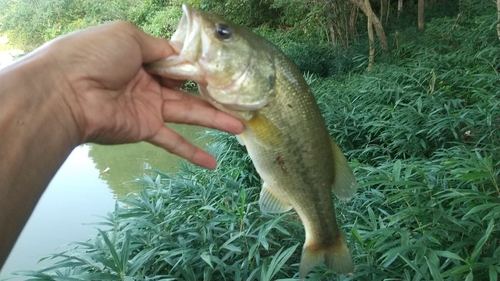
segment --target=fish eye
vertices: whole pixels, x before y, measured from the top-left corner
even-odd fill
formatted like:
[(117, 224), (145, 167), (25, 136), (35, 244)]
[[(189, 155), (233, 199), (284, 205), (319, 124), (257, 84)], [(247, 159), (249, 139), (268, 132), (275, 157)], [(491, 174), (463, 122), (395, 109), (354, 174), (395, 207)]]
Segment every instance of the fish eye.
[(226, 24), (220, 23), (222, 24), (216, 24), (215, 30), (215, 34), (219, 39), (224, 40), (228, 40), (232, 38), (232, 32), (229, 26)]

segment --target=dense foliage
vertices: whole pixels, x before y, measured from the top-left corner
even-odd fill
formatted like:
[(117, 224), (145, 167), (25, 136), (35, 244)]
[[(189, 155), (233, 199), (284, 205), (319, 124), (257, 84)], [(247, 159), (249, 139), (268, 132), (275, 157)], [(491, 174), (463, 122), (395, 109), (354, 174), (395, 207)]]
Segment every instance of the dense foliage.
[(125, 20), (135, 24), (147, 32), (156, 36), (168, 38), (174, 32), (181, 15), (180, 3), (185, 2), (196, 2), (196, 1), (130, 0), (113, 0), (109, 1), (91, 0), (46, 0), (34, 1), (0, 0), (0, 34), (5, 33), (9, 38), (11, 45), (24, 50), (29, 51), (52, 39), (70, 32), (76, 30), (115, 20)]
[[(295, 31), (270, 32), (267, 26), (256, 29), (282, 48), (304, 72), (317, 98), (329, 130), (349, 158), (359, 184), (358, 194), (348, 203), (335, 201), (338, 219), (350, 245), (357, 271), (353, 276), (335, 276), (319, 265), (308, 277), (313, 280), (500, 280), (500, 46), (495, 32), (496, 12), (491, 1), (460, 1), (467, 8), (459, 18), (431, 15), (423, 33), (411, 25), (398, 26), (398, 32), (391, 32), (392, 51), (379, 56), (372, 72), (366, 73), (366, 47), (362, 41), (347, 52), (329, 52), (324, 39), (300, 38)], [(281, 215), (265, 215), (258, 210), (259, 180), (244, 150), (229, 136), (214, 132), (215, 140), (211, 148), (220, 163), (216, 171), (207, 171), (184, 163), (180, 174), (165, 174), (159, 171), (136, 181), (145, 188), (141, 192), (129, 198), (99, 226), (102, 230), (92, 240), (76, 243), (73, 250), (55, 255), (60, 261), (50, 268), (35, 272), (23, 272), (37, 280), (272, 280), (296, 277), (304, 235), (302, 226), (293, 212)], [(155, 21), (172, 13), (158, 9), (157, 15), (134, 13), (135, 22), (149, 23), (151, 33), (157, 32)], [(162, 1), (137, 1), (135, 10)], [(201, 6), (215, 2), (201, 1)], [(261, 1), (264, 6), (271, 2)]]

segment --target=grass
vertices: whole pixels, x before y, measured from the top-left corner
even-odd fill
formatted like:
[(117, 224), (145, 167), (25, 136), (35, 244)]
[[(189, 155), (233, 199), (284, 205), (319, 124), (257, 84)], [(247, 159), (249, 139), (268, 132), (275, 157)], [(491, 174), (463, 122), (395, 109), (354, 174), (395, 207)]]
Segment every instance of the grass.
[[(358, 193), (349, 203), (335, 201), (339, 221), (350, 245), (357, 271), (353, 276), (335, 276), (320, 265), (308, 275), (309, 280), (500, 280), (500, 105), (500, 54), (495, 29), (495, 14), (491, 3), (481, 13), (462, 17), (453, 29), (454, 18), (438, 18), (428, 23), (426, 32), (400, 39), (399, 48), (377, 57), (378, 61), (370, 73), (363, 72), (365, 59), (362, 55), (353, 55), (348, 63), (350, 71), (341, 75), (329, 76), (313, 71), (306, 76), (317, 98), (329, 130), (349, 158), (359, 184)], [(303, 228), (293, 212), (280, 215), (262, 215), (257, 206), (261, 183), (244, 149), (235, 142), (234, 137), (213, 132), (215, 141), (209, 150), (216, 155), (220, 166), (214, 171), (208, 171), (183, 163), (179, 174), (166, 174), (156, 170), (157, 176), (137, 179), (145, 188), (139, 193), (130, 197), (101, 223), (99, 232), (92, 240), (75, 243), (75, 249), (51, 256), (60, 260), (50, 269), (21, 273), (38, 280), (289, 280), (297, 276), (300, 251), (304, 238)]]

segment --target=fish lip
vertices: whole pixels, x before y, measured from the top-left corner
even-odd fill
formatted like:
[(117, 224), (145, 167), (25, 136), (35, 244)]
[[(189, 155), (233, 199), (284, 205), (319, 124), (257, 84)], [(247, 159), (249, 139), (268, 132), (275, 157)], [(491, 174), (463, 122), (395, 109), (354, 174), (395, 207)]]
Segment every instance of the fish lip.
[[(194, 64), (200, 55), (199, 48), (201, 44), (198, 34), (201, 28), (200, 24), (195, 18), (198, 11), (192, 8), (185, 4), (182, 4), (183, 13), (180, 20), (177, 28), (170, 40), (170, 43), (175, 52), (186, 61)], [(197, 51), (189, 51), (193, 49)]]
[(170, 41), (170, 45), (171, 45), (175, 52), (180, 54), (185, 44), (184, 43), (188, 33), (189, 27), (191, 20), (191, 15), (190, 10), (188, 6), (182, 3), (182, 7), (183, 13), (179, 22), (176, 30), (169, 41)]

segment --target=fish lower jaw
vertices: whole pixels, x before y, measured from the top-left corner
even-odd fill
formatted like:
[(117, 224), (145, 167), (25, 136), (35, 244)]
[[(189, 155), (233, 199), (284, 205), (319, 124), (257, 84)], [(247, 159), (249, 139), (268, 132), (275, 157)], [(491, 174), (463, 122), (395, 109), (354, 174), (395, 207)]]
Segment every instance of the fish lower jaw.
[(226, 108), (230, 110), (239, 111), (255, 111), (260, 109), (264, 107), (268, 104), (267, 100), (263, 99), (255, 101), (242, 101), (240, 97), (244, 96), (240, 93), (244, 92), (239, 85), (234, 85), (234, 83), (224, 87), (219, 87), (215, 88), (208, 84), (207, 90), (210, 98)]

